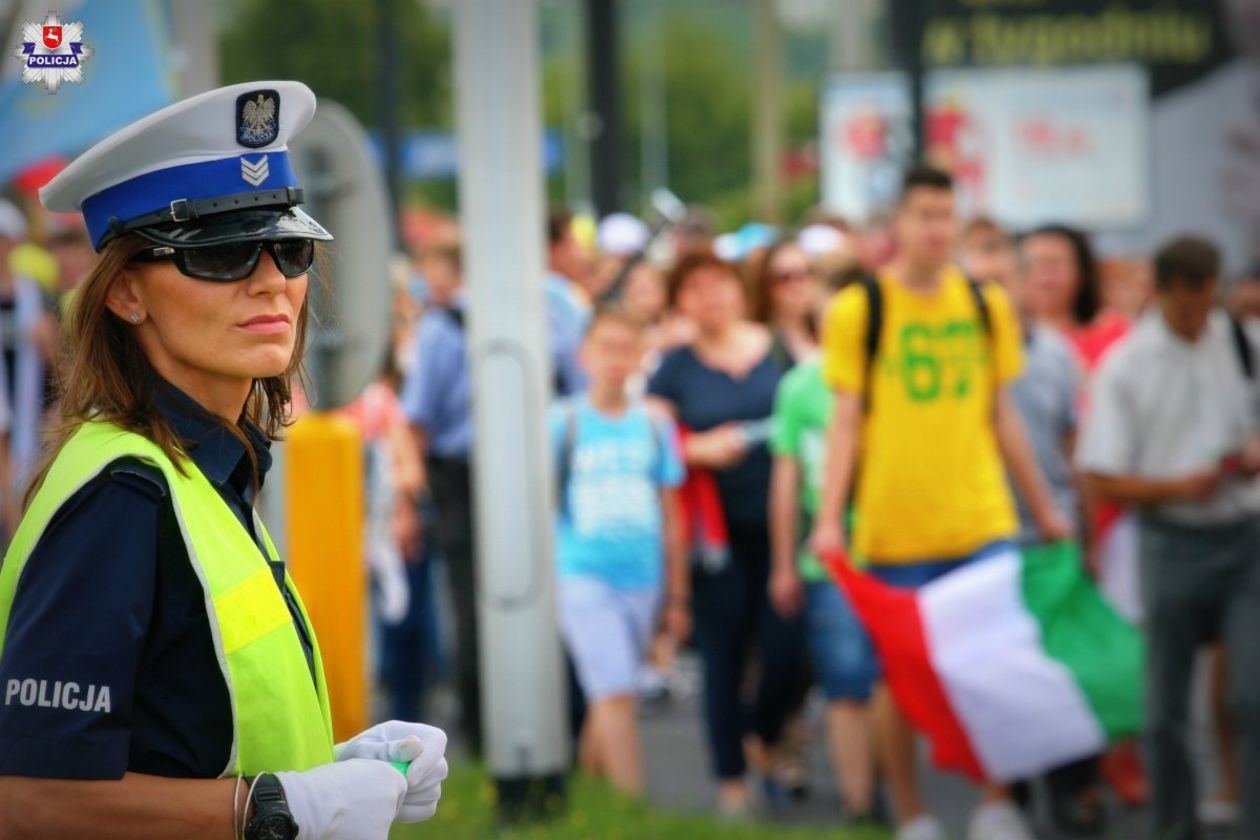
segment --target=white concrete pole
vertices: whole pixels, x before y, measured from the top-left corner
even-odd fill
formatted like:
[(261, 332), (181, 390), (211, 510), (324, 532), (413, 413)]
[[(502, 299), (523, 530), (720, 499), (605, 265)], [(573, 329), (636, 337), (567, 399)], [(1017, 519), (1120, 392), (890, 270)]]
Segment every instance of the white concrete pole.
[(480, 652), (487, 763), (498, 784), (504, 816), (547, 807), (561, 791), (569, 760), (564, 673), (557, 629), (552, 551), (553, 470), (545, 424), (551, 378), (544, 319), (544, 205), (536, 7), (534, 1), (462, 0), (454, 5), (456, 106), (460, 163), (459, 191), (469, 304), (469, 349), (473, 383), (474, 464)]

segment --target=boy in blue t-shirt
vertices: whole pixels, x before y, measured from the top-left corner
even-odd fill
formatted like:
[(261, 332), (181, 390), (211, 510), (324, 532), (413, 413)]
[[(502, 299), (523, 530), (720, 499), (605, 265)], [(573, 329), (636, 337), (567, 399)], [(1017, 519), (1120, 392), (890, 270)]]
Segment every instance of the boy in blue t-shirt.
[(644, 326), (625, 311), (609, 308), (594, 312), (580, 351), (580, 361), (590, 379), (587, 390), (553, 407), (549, 420), (558, 469), (559, 505), (556, 530), (559, 624), (589, 707), (579, 753), (584, 771), (607, 779), (615, 788), (635, 795), (643, 791), (643, 775), (636, 714), (636, 678), (656, 621), (667, 566), (665, 628), (680, 642), (689, 631), (690, 580), (681, 533), (676, 489), (685, 478), (671, 419), (627, 397), (627, 382), (639, 371), (646, 348)]

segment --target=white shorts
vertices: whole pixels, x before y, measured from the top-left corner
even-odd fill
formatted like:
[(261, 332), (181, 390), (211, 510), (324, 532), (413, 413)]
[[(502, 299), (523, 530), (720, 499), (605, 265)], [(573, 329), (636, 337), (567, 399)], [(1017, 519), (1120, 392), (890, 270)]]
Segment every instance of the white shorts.
[(620, 590), (592, 577), (560, 578), (558, 585), (558, 601), (560, 629), (586, 700), (592, 702), (618, 695), (635, 694), (637, 678), (653, 630), (660, 594), (659, 588)]

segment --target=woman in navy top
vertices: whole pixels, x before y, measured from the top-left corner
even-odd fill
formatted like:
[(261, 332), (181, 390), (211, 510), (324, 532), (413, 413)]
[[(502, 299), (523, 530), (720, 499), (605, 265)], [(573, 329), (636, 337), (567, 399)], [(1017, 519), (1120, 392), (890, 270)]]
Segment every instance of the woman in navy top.
[[(745, 321), (746, 293), (736, 269), (710, 253), (684, 256), (671, 275), (670, 301), (697, 326), (694, 341), (667, 354), (649, 384), (649, 393), (664, 402), (689, 432), (683, 455), (690, 470), (712, 471), (729, 535), (726, 553), (693, 566), (694, 625), (705, 679), (704, 711), (714, 773), (719, 780), (719, 808), (728, 813), (744, 813), (749, 805), (743, 740), (750, 711), (752, 730), (760, 742), (756, 770), (767, 773), (775, 763), (774, 750), (803, 681), (804, 628), (798, 619), (785, 620), (771, 607), (767, 595), (770, 550), (767, 512), (771, 459), (766, 445), (769, 419), (782, 368), (771, 355), (771, 336), (764, 327)], [(760, 661), (760, 681), (749, 711), (741, 693), (750, 640), (756, 638)]]

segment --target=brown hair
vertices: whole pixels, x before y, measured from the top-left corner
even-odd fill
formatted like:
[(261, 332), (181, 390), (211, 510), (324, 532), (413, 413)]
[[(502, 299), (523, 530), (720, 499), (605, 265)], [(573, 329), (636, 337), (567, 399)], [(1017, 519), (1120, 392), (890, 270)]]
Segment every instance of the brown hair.
[[(147, 359), (132, 330), (106, 307), (107, 296), (131, 257), (152, 243), (133, 233), (111, 240), (102, 251), (95, 266), (78, 290), (66, 324), (66, 342), (58, 377), (62, 423), (51, 431), (45, 457), (26, 491), (24, 507), (30, 503), (60, 450), (81, 425), (90, 420), (110, 422), (155, 442), (183, 474), (181, 459), (190, 443), (181, 438), (155, 407), (159, 389), (165, 383)], [(281, 430), (291, 424), (292, 379), (305, 377), (302, 365), (309, 319), (309, 296), (297, 317), (294, 353), (286, 370), (278, 376), (254, 380), (239, 422), (254, 426), (272, 440), (279, 439)], [(241, 442), (252, 464), (255, 489), (259, 482), (255, 450), (240, 428), (205, 412)]]
[(548, 212), (546, 223), (547, 240), (548, 246), (555, 246), (565, 239), (572, 225), (572, 216), (567, 210), (556, 208)]
[(750, 315), (753, 320), (766, 325), (770, 324), (774, 314), (774, 293), (775, 279), (772, 268), (775, 258), (785, 249), (792, 247), (801, 248), (795, 239), (788, 238), (779, 240), (767, 248), (760, 249), (748, 262), (748, 281), (751, 298)]
[(1035, 237), (1057, 237), (1067, 242), (1072, 252), (1079, 279), (1079, 284), (1072, 305), (1073, 315), (1079, 325), (1085, 326), (1094, 322), (1103, 307), (1101, 270), (1088, 235), (1083, 230), (1063, 224), (1051, 224), (1038, 227), (1020, 237), (1021, 244)]
[(706, 268), (716, 268), (727, 272), (740, 288), (742, 294), (747, 295), (747, 290), (742, 276), (735, 266), (719, 257), (710, 250), (699, 250), (683, 254), (667, 276), (667, 296), (670, 307), (676, 306), (678, 296), (682, 286), (693, 273)]
[(899, 203), (904, 204), (911, 193), (918, 189), (926, 189), (938, 191), (952, 191), (954, 187), (954, 181), (952, 175), (943, 169), (928, 164), (920, 163), (913, 166), (906, 171), (902, 179)]
[(1193, 289), (1200, 289), (1219, 278), (1221, 262), (1219, 249), (1210, 241), (1199, 236), (1182, 236), (1165, 243), (1154, 256), (1154, 268), (1157, 289), (1164, 290), (1173, 285), (1179, 285)]
[(974, 236), (978, 236), (1001, 239), (1004, 246), (1014, 246), (1014, 238), (1007, 230), (990, 217), (981, 215), (973, 218), (964, 225), (959, 235), (959, 241), (964, 242)]
[(422, 262), (431, 259), (443, 260), (453, 267), (456, 273), (462, 275), (463, 267), (462, 249), (458, 240), (451, 238), (445, 238), (427, 244), (421, 247), (417, 254), (418, 261)]
[(633, 330), (636, 334), (641, 335), (646, 331), (647, 325), (641, 318), (619, 304), (612, 303), (598, 305), (594, 310), (588, 322), (585, 333), (586, 338), (592, 335), (598, 326), (603, 323), (615, 323)]

